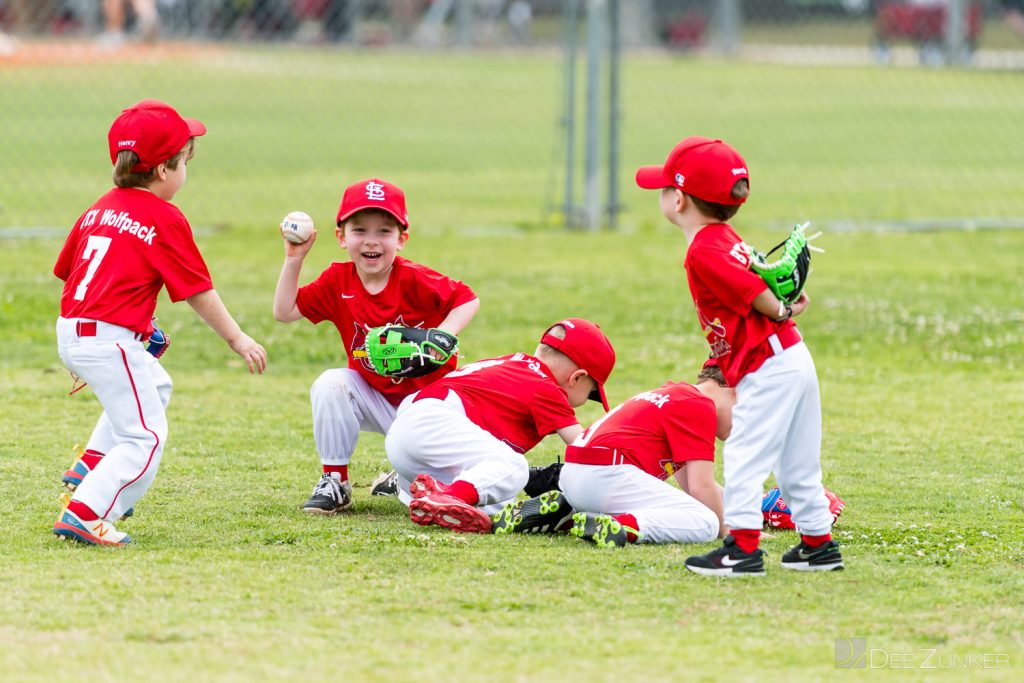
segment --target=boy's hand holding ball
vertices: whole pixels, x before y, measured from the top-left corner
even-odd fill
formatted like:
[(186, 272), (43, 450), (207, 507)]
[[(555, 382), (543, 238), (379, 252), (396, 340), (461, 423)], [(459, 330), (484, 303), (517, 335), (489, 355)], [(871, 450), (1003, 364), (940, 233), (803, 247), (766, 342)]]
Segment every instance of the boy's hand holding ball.
[(282, 221), (280, 225), (281, 234), (288, 241), (294, 244), (302, 244), (309, 240), (315, 230), (312, 218), (307, 214), (301, 211), (294, 211), (287, 214)]

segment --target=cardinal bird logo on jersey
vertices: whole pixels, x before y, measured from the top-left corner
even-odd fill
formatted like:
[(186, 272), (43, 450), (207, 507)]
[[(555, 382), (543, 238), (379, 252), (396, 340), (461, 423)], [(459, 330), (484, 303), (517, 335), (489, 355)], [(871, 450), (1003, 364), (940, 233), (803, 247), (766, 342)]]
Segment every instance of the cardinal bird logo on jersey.
[(699, 303), (695, 300), (698, 316), (702, 327), (703, 333), (709, 344), (711, 349), (710, 358), (717, 358), (730, 353), (731, 347), (726, 340), (726, 335), (727, 331), (720, 318), (709, 320), (705, 315), (701, 309)]

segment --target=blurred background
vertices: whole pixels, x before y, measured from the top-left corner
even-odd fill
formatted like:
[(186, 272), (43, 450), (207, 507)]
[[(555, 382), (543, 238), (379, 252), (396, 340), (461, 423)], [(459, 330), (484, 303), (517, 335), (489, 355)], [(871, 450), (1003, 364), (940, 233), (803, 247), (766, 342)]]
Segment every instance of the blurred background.
[(742, 216), (774, 226), (808, 218), (833, 229), (912, 229), (1024, 226), (1024, 126), (1024, 2), (980, 0), (0, 0), (0, 230), (64, 230), (109, 184), (106, 129), (121, 109), (145, 97), (161, 98), (209, 125), (178, 202), (196, 227), (247, 227), (274, 224), (288, 211), (301, 208), (329, 226), (343, 186), (360, 178), (382, 175), (407, 189), (414, 224), (431, 230), (632, 229), (660, 222), (656, 203), (631, 183), (636, 165), (661, 162), (676, 141), (692, 133), (725, 138), (744, 152), (752, 173), (753, 196)]

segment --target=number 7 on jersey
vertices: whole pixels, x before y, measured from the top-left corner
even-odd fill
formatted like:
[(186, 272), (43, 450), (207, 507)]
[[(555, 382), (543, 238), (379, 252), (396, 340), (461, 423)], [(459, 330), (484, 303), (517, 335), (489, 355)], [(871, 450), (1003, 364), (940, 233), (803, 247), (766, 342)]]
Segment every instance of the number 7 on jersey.
[(90, 262), (86, 273), (82, 280), (77, 287), (75, 292), (74, 299), (78, 301), (84, 300), (88, 285), (93, 278), (107, 252), (112, 240), (110, 237), (91, 235), (88, 239), (82, 258), (87, 260), (93, 258)]

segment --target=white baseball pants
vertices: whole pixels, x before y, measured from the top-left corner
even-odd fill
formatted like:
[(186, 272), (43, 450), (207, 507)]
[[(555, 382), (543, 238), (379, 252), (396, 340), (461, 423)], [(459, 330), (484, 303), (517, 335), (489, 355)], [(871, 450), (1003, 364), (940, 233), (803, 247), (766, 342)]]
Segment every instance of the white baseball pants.
[(356, 371), (346, 368), (328, 370), (322, 373), (312, 385), (310, 393), (312, 407), (314, 440), (322, 465), (348, 465), (357, 444), (360, 431), (366, 431), (386, 434), (391, 427), (396, 415), (396, 408), (366, 382)]
[(654, 543), (699, 543), (712, 541), (718, 537), (719, 523), (717, 515), (709, 508), (685, 492), (629, 464), (603, 466), (574, 463), (566, 463), (561, 470), (559, 484), (574, 511), (614, 515), (631, 514), (636, 518), (641, 534), (639, 542)]
[(478, 506), (488, 514), (494, 514), (515, 498), (529, 480), (529, 466), (524, 456), (471, 421), (466, 415), (460, 397), (450, 390), (445, 400), (427, 399), (416, 401), (407, 398), (398, 409), (397, 416), (385, 440), (385, 448), (389, 459), (399, 476), (400, 491), (406, 492), (403, 501), (408, 502), (408, 487), (418, 474), (425, 473), (445, 484), (460, 480), (473, 484), (479, 495)]
[[(104, 409), (87, 446), (105, 455), (74, 492), (73, 500), (82, 502), (102, 518), (116, 520), (143, 496), (155, 478), (164, 448), (168, 429), (165, 408), (171, 395), (172, 381), (157, 359), (147, 352), (135, 333), (126, 328), (97, 321), (59, 318), (56, 325), (59, 356), (66, 367), (90, 386)], [(95, 335), (79, 336), (79, 321), (95, 327)]]
[(732, 431), (724, 445), (723, 454), (725, 486), (724, 496), (725, 524), (736, 529), (761, 529), (763, 521), (760, 505), (764, 483), (773, 470), (781, 492), (791, 509), (794, 523), (801, 532), (808, 535), (822, 535), (830, 532), (833, 520), (823, 491), (820, 453), (822, 432), (819, 387), (813, 360), (806, 344), (800, 342), (767, 359), (759, 369), (741, 379), (736, 388), (737, 401), (734, 407)]

